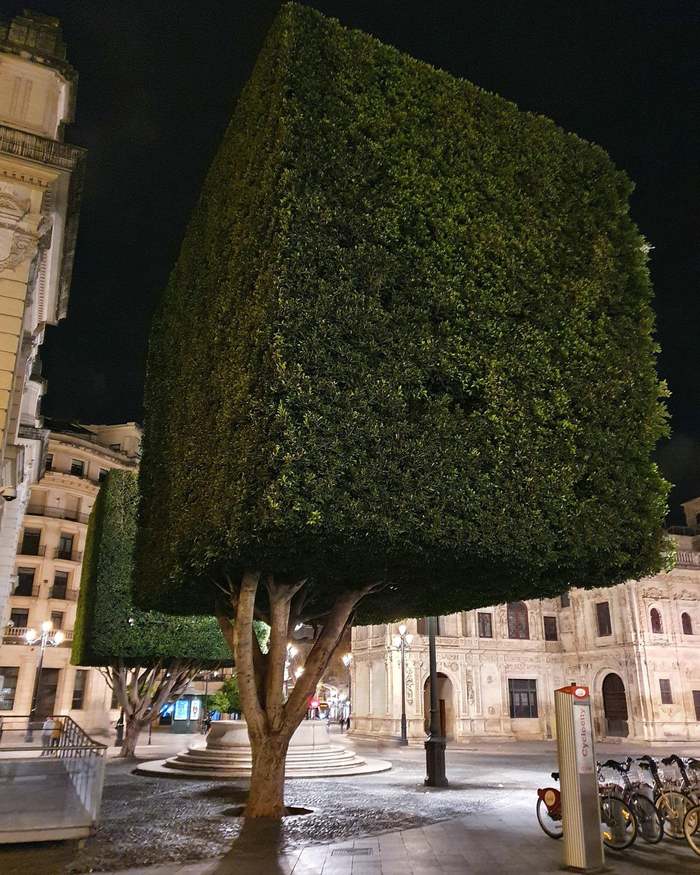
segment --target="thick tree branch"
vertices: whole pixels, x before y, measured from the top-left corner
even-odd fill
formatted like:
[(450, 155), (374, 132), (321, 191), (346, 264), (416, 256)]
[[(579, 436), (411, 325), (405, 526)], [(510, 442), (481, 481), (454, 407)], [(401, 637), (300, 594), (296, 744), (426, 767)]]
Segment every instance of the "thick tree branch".
[(255, 602), (261, 572), (246, 570), (243, 575), (239, 592), (235, 622), (233, 628), (234, 651), (240, 694), (250, 734), (265, 735), (267, 722), (256, 680), (253, 639), (255, 636), (253, 626)]

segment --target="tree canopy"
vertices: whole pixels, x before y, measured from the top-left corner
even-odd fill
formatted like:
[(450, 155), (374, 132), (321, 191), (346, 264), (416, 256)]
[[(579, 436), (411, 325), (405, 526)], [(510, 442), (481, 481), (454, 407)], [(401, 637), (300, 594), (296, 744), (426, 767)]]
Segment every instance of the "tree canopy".
[(212, 666), (232, 663), (231, 654), (214, 619), (205, 617), (173, 616), (163, 613), (139, 610), (133, 603), (132, 592), (133, 556), (138, 504), (138, 483), (136, 475), (128, 471), (112, 470), (102, 485), (90, 519), (84, 558), (72, 652), (72, 663), (79, 665), (107, 666), (118, 661), (127, 666), (189, 662)]
[[(316, 616), (346, 587), (381, 579), (390, 585), (362, 600), (355, 618), (366, 621), (441, 613), (640, 577), (659, 568), (667, 488), (650, 456), (665, 427), (664, 389), (656, 375), (647, 247), (629, 215), (630, 182), (602, 149), (503, 99), (299, 5), (287, 4), (274, 23), (208, 175), (152, 328), (148, 365), (137, 586), (140, 605), (174, 613), (213, 613), (220, 575), (254, 567), (291, 580), (308, 579), (304, 614)], [(111, 631), (94, 629), (111, 642), (129, 630)]]

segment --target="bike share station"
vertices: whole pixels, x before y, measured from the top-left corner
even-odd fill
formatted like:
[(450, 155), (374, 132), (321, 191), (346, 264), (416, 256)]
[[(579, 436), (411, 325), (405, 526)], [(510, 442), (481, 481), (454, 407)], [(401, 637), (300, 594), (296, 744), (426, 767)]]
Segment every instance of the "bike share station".
[[(605, 859), (601, 831), (599, 795), (594, 740), (592, 724), (590, 690), (585, 686), (573, 684), (555, 691), (555, 714), (557, 730), (557, 745), (561, 791), (558, 799), (552, 799), (552, 803), (561, 805), (563, 840), (563, 863), (565, 868), (583, 872), (599, 872), (605, 869)], [(558, 793), (559, 791), (548, 789), (545, 793)]]

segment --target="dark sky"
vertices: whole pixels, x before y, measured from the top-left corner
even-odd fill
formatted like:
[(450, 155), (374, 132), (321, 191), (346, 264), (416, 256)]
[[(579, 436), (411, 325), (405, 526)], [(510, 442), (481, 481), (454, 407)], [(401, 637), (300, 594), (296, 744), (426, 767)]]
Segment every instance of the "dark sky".
[[(42, 358), (50, 384), (45, 413), (95, 422), (140, 419), (146, 339), (150, 314), (176, 257), (188, 216), (241, 87), (249, 73), (280, 0), (139, 0), (45, 0), (2, 2), (2, 12), (10, 15), (26, 4), (62, 19), (70, 60), (80, 74), (77, 121), (66, 137), (90, 150), (68, 320), (49, 331)], [(658, 451), (663, 470), (676, 484), (671, 505), (700, 493), (700, 415), (697, 340), (700, 335), (700, 298), (697, 286), (698, 138), (688, 122), (697, 84), (698, 6), (691, 0), (442, 0), (412, 4), (406, 0), (314, 0), (313, 6), (429, 62), (556, 120), (559, 125), (603, 146), (637, 184), (632, 206), (635, 220), (653, 247), (651, 266), (656, 295), (661, 375), (670, 382), (673, 439)]]

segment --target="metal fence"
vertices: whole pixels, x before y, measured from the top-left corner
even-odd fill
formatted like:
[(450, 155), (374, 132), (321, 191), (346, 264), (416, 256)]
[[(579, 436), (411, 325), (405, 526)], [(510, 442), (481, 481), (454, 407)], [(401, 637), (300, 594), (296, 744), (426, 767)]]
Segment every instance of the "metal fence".
[(53, 715), (39, 720), (30, 721), (28, 716), (0, 717), (0, 843), (73, 839), (90, 835), (96, 828), (101, 802), (104, 777), (106, 746), (95, 741), (69, 716)]

